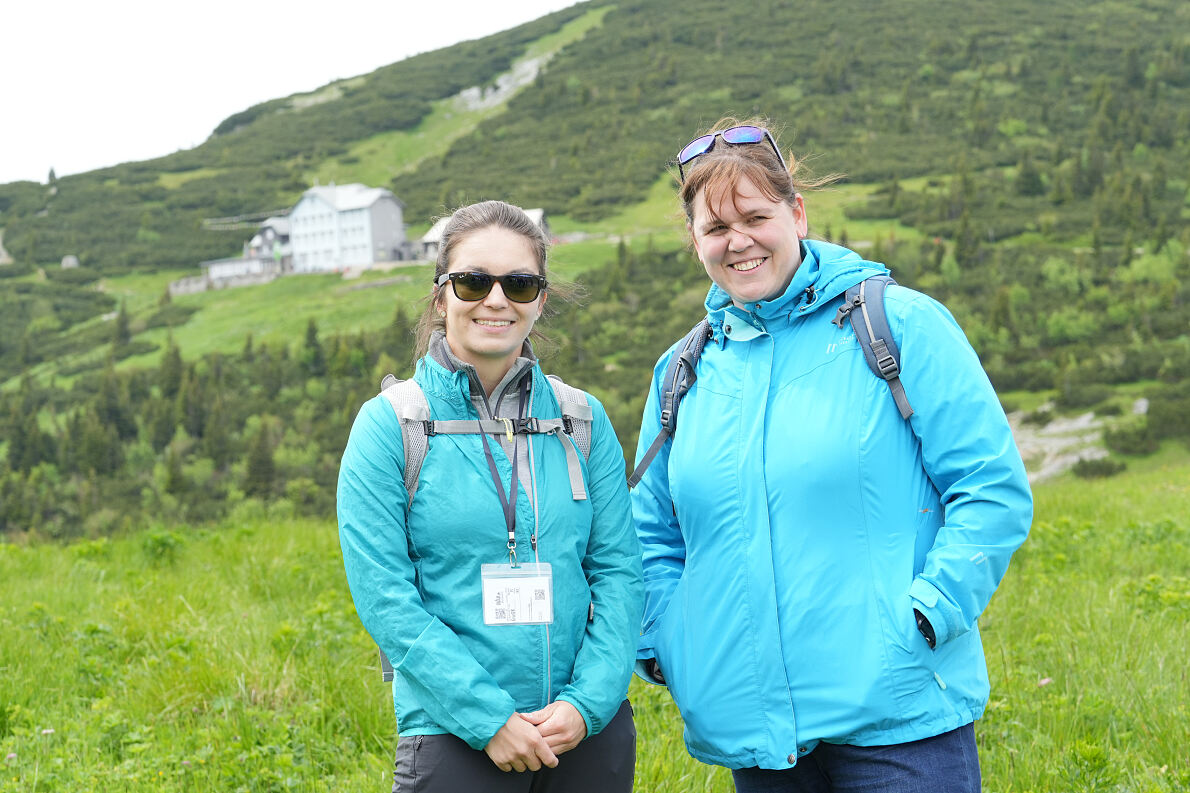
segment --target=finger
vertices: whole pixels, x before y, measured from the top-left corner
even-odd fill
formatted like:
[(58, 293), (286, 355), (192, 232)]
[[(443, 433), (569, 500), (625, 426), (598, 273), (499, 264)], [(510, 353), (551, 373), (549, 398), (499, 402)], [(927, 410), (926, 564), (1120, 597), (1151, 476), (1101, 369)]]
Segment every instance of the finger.
[(539, 725), (548, 720), (548, 714), (543, 709), (529, 713), (520, 713), (519, 715), (526, 721), (535, 725)]
[(556, 756), (566, 752), (574, 748), (577, 743), (559, 736), (552, 739), (547, 739), (547, 744)]
[(541, 759), (544, 764), (552, 768), (558, 766), (558, 760), (556, 754), (547, 742), (543, 741), (536, 753)]

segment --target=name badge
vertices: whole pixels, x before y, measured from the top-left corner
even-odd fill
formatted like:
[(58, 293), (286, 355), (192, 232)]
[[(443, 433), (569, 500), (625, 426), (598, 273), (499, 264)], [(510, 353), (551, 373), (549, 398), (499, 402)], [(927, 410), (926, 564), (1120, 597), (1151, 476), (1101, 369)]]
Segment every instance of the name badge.
[(552, 571), (549, 563), (527, 563), (514, 567), (509, 564), (484, 564), (481, 568), (484, 624), (493, 626), (504, 625), (550, 624), (553, 618), (552, 603)]

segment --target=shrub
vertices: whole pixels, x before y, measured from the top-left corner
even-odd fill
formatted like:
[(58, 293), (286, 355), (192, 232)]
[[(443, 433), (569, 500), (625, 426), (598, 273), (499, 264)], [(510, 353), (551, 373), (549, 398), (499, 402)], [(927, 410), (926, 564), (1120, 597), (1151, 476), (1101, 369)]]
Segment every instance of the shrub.
[(1022, 420), (1024, 423), (1039, 426), (1046, 426), (1053, 418), (1053, 410), (1048, 406), (1044, 406), (1025, 415)]
[(1138, 423), (1108, 430), (1104, 434), (1104, 442), (1108, 449), (1119, 454), (1136, 455), (1146, 455), (1151, 454), (1159, 448), (1159, 440), (1156, 430), (1152, 428), (1146, 419)]
[(1055, 401), (1061, 406), (1068, 408), (1085, 408), (1097, 405), (1113, 396), (1113, 391), (1109, 386), (1098, 384), (1088, 384), (1068, 383), (1061, 390)]
[(1072, 469), (1075, 475), (1085, 479), (1111, 477), (1126, 469), (1126, 463), (1108, 458), (1099, 458), (1097, 459), (1083, 459), (1076, 463)]

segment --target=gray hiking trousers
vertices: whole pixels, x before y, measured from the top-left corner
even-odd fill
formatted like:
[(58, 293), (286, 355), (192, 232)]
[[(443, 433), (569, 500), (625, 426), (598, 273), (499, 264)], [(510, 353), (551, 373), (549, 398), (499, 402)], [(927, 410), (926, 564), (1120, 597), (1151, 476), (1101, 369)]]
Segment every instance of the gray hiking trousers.
[(559, 756), (557, 768), (542, 767), (539, 771), (502, 772), (484, 752), (474, 750), (458, 737), (449, 734), (408, 736), (399, 738), (396, 750), (393, 793), (454, 793), (474, 791), (485, 793), (631, 793), (634, 779), (636, 733), (630, 704), (626, 699), (610, 723), (599, 733), (580, 742), (577, 747)]

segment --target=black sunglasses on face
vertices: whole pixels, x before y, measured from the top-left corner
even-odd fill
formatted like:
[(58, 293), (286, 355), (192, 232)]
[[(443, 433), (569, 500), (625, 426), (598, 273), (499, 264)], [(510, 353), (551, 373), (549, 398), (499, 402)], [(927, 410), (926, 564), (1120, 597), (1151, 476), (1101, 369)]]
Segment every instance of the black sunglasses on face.
[(789, 170), (773, 137), (767, 129), (750, 125), (743, 125), (713, 132), (694, 139), (681, 149), (676, 157), (681, 181), (685, 179), (683, 166), (713, 149), (717, 137), (721, 137), (724, 142), (732, 145), (753, 144), (767, 141), (784, 169)]
[(547, 280), (544, 276), (524, 273), (514, 273), (497, 276), (482, 272), (467, 271), (441, 274), (435, 281), (436, 285), (443, 286), (449, 279), (456, 297), (464, 301), (472, 302), (484, 299), (490, 292), (494, 283), (499, 283), (505, 297), (512, 302), (523, 303), (533, 302), (547, 286)]

